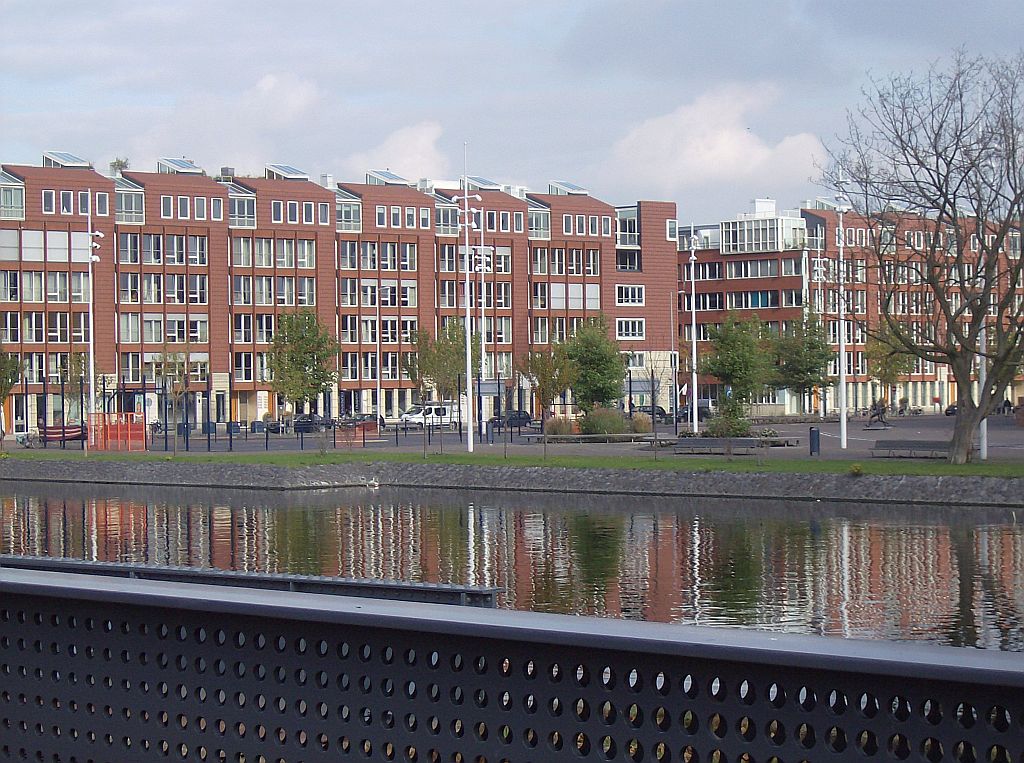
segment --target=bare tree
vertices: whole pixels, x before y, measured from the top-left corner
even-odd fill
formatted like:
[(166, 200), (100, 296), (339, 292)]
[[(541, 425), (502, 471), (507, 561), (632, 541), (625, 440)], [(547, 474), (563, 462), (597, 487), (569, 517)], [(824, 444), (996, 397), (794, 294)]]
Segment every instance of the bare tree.
[(887, 338), (893, 349), (948, 368), (957, 386), (958, 408), (950, 460), (960, 464), (971, 458), (976, 429), (1018, 371), (1024, 352), (1024, 302), (1018, 298), (1021, 282), (1020, 231), (1024, 202), (1024, 54), (1011, 59), (971, 57), (959, 51), (945, 69), (935, 65), (923, 74), (899, 74), (870, 82), (861, 106), (848, 114), (847, 132), (829, 149), (831, 163), (825, 174), (826, 183), (846, 196), (870, 230), (871, 278), (878, 290), (879, 312), (877, 327), (867, 326), (869, 335)]

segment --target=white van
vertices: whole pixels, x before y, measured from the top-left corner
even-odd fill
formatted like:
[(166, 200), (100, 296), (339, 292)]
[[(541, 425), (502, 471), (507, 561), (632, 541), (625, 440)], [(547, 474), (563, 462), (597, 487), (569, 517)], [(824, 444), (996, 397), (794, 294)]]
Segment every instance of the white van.
[(449, 400), (444, 402), (427, 402), (414, 405), (401, 414), (399, 421), (399, 426), (408, 426), (421, 427), (428, 426), (434, 428), (441, 427), (458, 428), (458, 412), (457, 405)]

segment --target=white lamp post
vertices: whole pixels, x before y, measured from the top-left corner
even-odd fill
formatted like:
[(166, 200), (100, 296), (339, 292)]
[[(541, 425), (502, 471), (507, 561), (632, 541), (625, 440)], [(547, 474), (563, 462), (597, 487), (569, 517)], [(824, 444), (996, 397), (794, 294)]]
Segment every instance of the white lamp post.
[[(99, 242), (92, 239), (105, 237), (103, 232), (93, 230), (92, 219), (92, 203), (93, 195), (90, 187), (88, 193), (89, 198), (87, 206), (88, 252), (88, 276), (89, 288), (88, 315), (88, 335), (89, 387), (88, 409), (89, 417), (86, 427), (93, 425), (92, 417), (95, 412), (95, 360), (94, 337), (94, 281), (93, 264), (101, 259), (92, 251), (100, 247)], [(88, 450), (89, 435), (87, 433), (83, 440), (83, 449), (87, 454)]]
[(690, 307), (691, 319), (691, 401), (690, 410), (691, 428), (693, 433), (698, 433), (697, 390), (697, 344), (696, 321), (695, 277), (696, 255), (696, 232), (691, 222), (690, 235), (690, 287), (691, 303)]
[[(481, 386), (485, 375), (486, 338), (485, 321), (485, 274), (488, 269), (486, 256), (488, 252), (484, 244), (485, 211), (474, 207), (470, 210), (474, 215), (479, 213), (480, 219), (479, 231), (480, 235), (480, 244), (477, 250), (477, 256), (474, 260), (474, 266), (480, 275), (479, 292), (478, 296), (479, 306), (479, 318), (480, 350), (481, 354), (478, 389), (478, 396), (479, 414), (482, 420), (483, 412), (483, 399)], [(469, 383), (467, 378), (467, 387)]]
[(478, 201), (482, 200), (479, 195), (468, 195), (468, 178), (465, 173), (462, 180), (463, 184), (463, 195), (453, 197), (453, 201), (463, 203), (463, 221), (465, 260), (465, 361), (467, 414), (467, 452), (472, 453), (474, 449), (473, 430), (473, 407), (471, 389), (472, 359), (471, 328), (470, 287), (470, 246), (469, 237), (470, 213), (469, 202), (471, 198)]
[(842, 202), (847, 201), (845, 196), (841, 194), (836, 197), (838, 203), (837, 207), (838, 217), (838, 318), (839, 340), (839, 372), (838, 397), (840, 432), (840, 449), (847, 449), (847, 410), (846, 387), (845, 286), (845, 271), (844, 248), (845, 240), (844, 213), (851, 208)]

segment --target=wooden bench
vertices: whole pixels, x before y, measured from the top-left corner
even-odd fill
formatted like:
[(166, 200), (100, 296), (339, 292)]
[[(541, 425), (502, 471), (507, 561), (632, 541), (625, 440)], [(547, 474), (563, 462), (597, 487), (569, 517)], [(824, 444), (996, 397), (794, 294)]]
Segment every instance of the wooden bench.
[(877, 440), (871, 450), (871, 456), (876, 457), (897, 457), (901, 456), (925, 458), (947, 458), (952, 444), (948, 441), (883, 439)]
[(674, 449), (675, 454), (732, 454), (737, 455), (753, 453), (761, 444), (760, 438), (752, 437), (735, 437), (731, 438), (725, 437), (720, 438), (714, 437), (680, 437), (677, 442)]
[(39, 429), (39, 438), (41, 442), (81, 441), (87, 439), (87, 427), (78, 424), (70, 425), (63, 427), (58, 425), (52, 426), (44, 426)]

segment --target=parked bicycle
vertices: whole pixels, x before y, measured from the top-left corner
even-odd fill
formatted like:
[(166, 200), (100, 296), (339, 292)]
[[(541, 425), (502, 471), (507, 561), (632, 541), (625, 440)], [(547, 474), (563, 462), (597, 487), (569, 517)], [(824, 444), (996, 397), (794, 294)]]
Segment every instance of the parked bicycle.
[(41, 443), (38, 434), (30, 432), (25, 433), (19, 433), (15, 435), (15, 440), (17, 444), (25, 448), (35, 448), (39, 447)]

